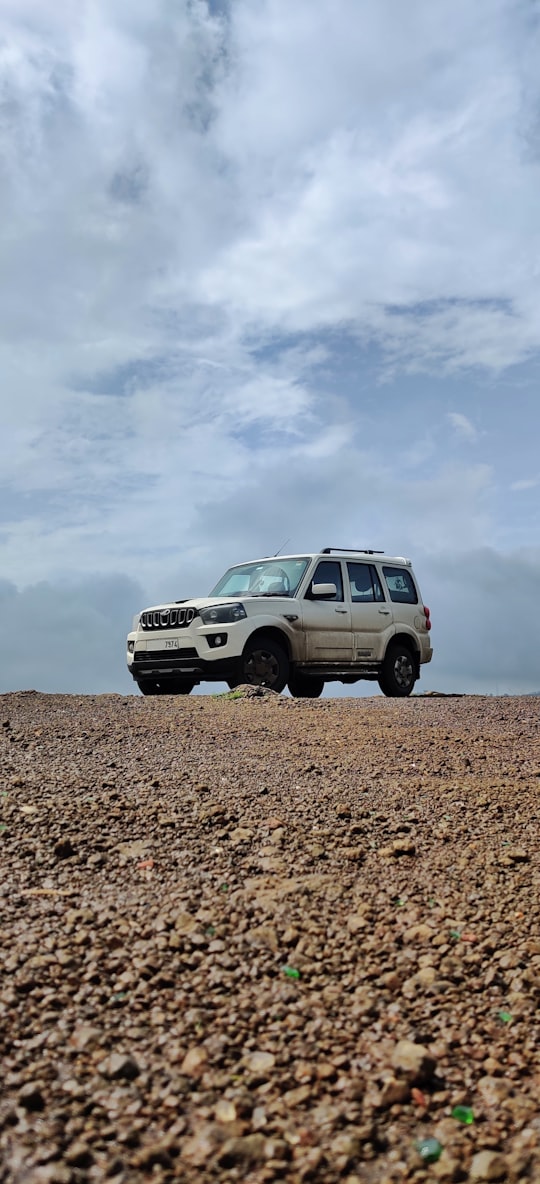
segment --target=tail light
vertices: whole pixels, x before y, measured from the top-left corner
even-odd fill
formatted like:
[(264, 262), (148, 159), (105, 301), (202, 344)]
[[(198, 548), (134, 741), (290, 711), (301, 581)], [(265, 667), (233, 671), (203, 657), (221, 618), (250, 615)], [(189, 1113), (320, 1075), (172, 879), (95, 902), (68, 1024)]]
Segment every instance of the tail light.
[(425, 622), (426, 628), (428, 631), (431, 629), (432, 625), (430, 617), (430, 611), (428, 607), (424, 605), (423, 608), (426, 620)]

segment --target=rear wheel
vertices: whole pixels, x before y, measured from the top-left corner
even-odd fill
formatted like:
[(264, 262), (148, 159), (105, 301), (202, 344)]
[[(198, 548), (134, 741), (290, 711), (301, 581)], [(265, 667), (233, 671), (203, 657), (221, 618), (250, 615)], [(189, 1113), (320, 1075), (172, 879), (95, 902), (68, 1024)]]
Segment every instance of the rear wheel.
[(289, 676), (288, 687), (292, 696), (297, 697), (316, 698), (320, 696), (324, 687), (324, 679), (319, 677), (312, 676), (296, 671)]
[(273, 638), (264, 636), (252, 638), (247, 644), (239, 663), (237, 676), (228, 684), (233, 687), (243, 683), (254, 685), (265, 686), (280, 693), (287, 683), (289, 675), (289, 662), (285, 650)]
[(378, 681), (381, 690), (387, 697), (406, 697), (410, 695), (414, 687), (417, 675), (416, 668), (416, 662), (410, 649), (404, 643), (391, 643), (388, 648), (382, 666)]

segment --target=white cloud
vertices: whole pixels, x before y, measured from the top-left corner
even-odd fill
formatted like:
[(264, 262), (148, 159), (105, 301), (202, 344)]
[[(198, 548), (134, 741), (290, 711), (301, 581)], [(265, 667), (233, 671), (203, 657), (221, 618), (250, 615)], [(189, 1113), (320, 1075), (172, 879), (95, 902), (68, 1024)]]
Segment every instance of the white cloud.
[(536, 477), (534, 478), (522, 479), (512, 483), (510, 487), (512, 491), (517, 492), (527, 491), (536, 488), (540, 485), (540, 477)]
[(471, 442), (477, 439), (477, 433), (476, 429), (468, 417), (462, 413), (454, 412), (449, 412), (447, 417), (457, 434), (466, 440)]

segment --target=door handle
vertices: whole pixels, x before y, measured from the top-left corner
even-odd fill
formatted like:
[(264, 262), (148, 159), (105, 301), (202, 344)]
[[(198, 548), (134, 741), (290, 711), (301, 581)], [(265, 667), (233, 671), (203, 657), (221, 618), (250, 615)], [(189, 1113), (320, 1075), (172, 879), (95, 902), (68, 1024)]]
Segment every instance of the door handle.
[(377, 611), (382, 615), (390, 615), (390, 610), (381, 610), (381, 609)]
[(345, 614), (349, 611), (345, 609), (337, 609), (336, 607), (335, 611), (336, 613)]

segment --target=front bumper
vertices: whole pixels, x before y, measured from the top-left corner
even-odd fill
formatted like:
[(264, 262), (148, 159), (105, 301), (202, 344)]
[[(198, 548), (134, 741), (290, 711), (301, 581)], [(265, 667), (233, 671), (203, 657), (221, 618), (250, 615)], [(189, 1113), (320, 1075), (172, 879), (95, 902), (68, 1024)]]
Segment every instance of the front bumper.
[(250, 630), (248, 620), (216, 626), (202, 625), (192, 625), (179, 631), (169, 631), (145, 633), (140, 630), (128, 634), (127, 669), (136, 681), (164, 677), (200, 681), (224, 681), (235, 676), (238, 663)]
[(180, 678), (191, 679), (195, 681), (208, 680), (222, 681), (234, 673), (236, 659), (229, 657), (210, 660), (200, 657), (195, 647), (187, 647), (177, 650), (136, 650), (132, 655), (128, 653), (128, 670), (136, 681), (166, 676)]

